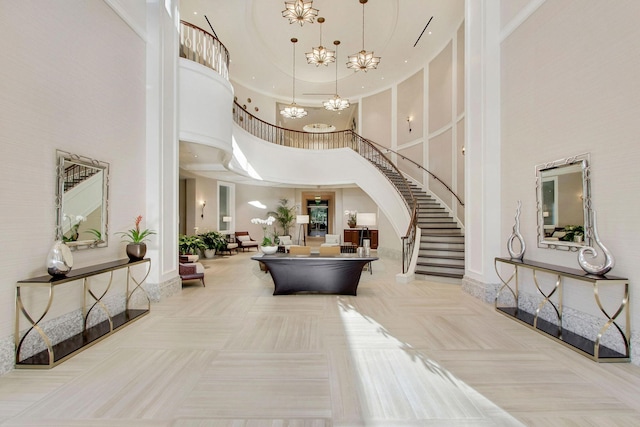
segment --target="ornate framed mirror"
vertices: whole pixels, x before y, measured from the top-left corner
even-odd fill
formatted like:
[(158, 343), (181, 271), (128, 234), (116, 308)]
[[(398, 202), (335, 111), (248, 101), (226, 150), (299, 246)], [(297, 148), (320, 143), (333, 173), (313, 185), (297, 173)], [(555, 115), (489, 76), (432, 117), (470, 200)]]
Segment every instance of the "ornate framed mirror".
[(592, 228), (591, 209), (590, 173), (589, 172), (590, 162), (589, 153), (536, 165), (536, 179), (538, 247), (546, 248), (577, 251), (581, 247), (591, 245)]
[(56, 204), (56, 228), (55, 232), (56, 240), (62, 240), (73, 250), (101, 247), (108, 246), (108, 199), (109, 177), (109, 164), (101, 161), (57, 149), (56, 168), (57, 180), (55, 206)]

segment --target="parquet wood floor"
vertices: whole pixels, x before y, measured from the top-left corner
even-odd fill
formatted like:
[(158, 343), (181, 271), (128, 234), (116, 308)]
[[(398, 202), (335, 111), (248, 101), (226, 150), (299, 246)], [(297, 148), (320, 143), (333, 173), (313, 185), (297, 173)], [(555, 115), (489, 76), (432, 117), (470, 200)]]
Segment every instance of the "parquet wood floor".
[(630, 364), (598, 364), (495, 312), (492, 307), (462, 292), (459, 286), (421, 281), (397, 285), (398, 263), (383, 259), (375, 262), (372, 275), (363, 273), (357, 297), (326, 295), (272, 296), (273, 286), (270, 276), (260, 271), (248, 252), (206, 261), (206, 288), (195, 282), (185, 282), (182, 293), (152, 305), (151, 314), (51, 370), (16, 370), (0, 378), (0, 426), (29, 426), (324, 427), (505, 426), (640, 426), (640, 368)]

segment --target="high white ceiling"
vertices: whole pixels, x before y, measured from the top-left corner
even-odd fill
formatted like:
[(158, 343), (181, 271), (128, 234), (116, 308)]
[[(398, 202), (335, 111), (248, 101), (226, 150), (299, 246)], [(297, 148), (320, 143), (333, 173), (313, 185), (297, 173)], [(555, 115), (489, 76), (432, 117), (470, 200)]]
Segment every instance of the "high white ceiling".
[[(282, 121), (282, 126), (300, 131), (303, 125), (311, 123), (328, 123), (336, 126), (339, 130), (347, 128), (350, 116), (357, 113), (357, 103), (360, 97), (379, 92), (412, 75), (444, 47), (464, 19), (464, 0), (369, 0), (364, 6), (364, 48), (382, 58), (378, 68), (367, 72), (355, 72), (346, 67), (347, 57), (363, 49), (363, 5), (357, 0), (313, 0), (313, 7), (319, 10), (318, 17), (325, 17), (325, 23), (290, 24), (282, 15), (285, 5), (285, 0), (180, 0), (181, 18), (217, 36), (230, 52), (230, 80), (258, 93), (274, 98), (275, 102), (290, 104), (293, 97), (293, 50), (291, 38), (297, 38), (295, 63), (295, 102), (308, 109), (309, 115), (304, 119)], [(339, 40), (338, 61), (327, 66), (308, 65), (304, 53), (319, 45), (322, 31), (322, 46), (334, 50), (333, 40)], [(338, 93), (343, 98), (347, 98), (354, 104), (353, 109), (340, 115), (323, 110), (322, 102), (332, 97), (336, 91), (336, 62)], [(206, 17), (214, 28), (212, 32)], [(421, 36), (430, 19), (429, 25)]]

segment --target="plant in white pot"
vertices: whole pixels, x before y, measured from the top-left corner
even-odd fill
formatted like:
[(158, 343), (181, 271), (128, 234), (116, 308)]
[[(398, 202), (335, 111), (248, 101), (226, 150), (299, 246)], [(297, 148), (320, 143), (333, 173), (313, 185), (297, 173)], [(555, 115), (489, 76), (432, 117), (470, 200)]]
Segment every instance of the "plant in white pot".
[[(277, 252), (277, 246), (275, 243), (273, 238), (268, 236), (267, 227), (272, 226), (276, 220), (273, 216), (269, 216), (267, 219), (255, 218), (251, 219), (251, 223), (256, 224), (261, 224), (263, 231), (263, 238), (262, 243), (260, 247), (261, 251), (266, 254), (272, 254)], [(273, 233), (270, 234), (273, 235)]]
[(122, 239), (129, 242), (126, 247), (127, 255), (131, 261), (143, 259), (147, 250), (145, 241), (147, 240), (150, 235), (157, 234), (153, 231), (148, 229), (140, 230), (140, 224), (142, 220), (142, 216), (140, 214), (135, 220), (135, 227), (125, 232), (116, 233), (121, 234)]
[(205, 258), (212, 258), (215, 256), (216, 250), (220, 251), (221, 250), (226, 249), (227, 242), (225, 237), (220, 232), (214, 231), (209, 231), (198, 236), (202, 241), (205, 247), (204, 252)]

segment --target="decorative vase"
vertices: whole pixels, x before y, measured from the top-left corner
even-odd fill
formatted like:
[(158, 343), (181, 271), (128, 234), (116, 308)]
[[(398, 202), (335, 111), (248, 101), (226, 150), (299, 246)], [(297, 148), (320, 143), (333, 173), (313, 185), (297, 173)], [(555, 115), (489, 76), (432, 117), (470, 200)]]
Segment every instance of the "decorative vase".
[(356, 226), (356, 222), (354, 221), (348, 221), (348, 224), (350, 228), (355, 228)]
[(278, 246), (260, 246), (261, 251), (266, 255), (274, 254), (277, 252)]
[(602, 243), (599, 236), (597, 226), (596, 212), (592, 210), (592, 217), (593, 221), (592, 225), (593, 235), (593, 239), (598, 247), (600, 248), (604, 256), (604, 262), (600, 265), (595, 265), (586, 260), (585, 254), (587, 254), (594, 258), (598, 256), (597, 250), (593, 247), (588, 246), (584, 247), (579, 250), (578, 259), (581, 268), (588, 273), (596, 275), (604, 275), (614, 267), (615, 263), (615, 259), (611, 253)]
[(204, 253), (205, 258), (209, 259), (214, 258), (216, 251), (216, 249), (206, 249), (205, 248)]
[(126, 251), (127, 255), (131, 261), (135, 261), (143, 259), (146, 253), (147, 248), (145, 243), (129, 243), (126, 247)]
[(71, 269), (73, 265), (73, 259), (70, 248), (61, 241), (56, 241), (47, 256), (46, 264), (48, 273), (53, 276), (64, 277)]
[[(507, 242), (507, 248), (511, 258), (516, 259), (522, 260), (526, 249), (526, 245), (524, 240), (520, 232), (520, 223), (519, 219), (521, 211), (521, 202), (522, 201), (518, 200), (515, 218), (515, 222), (512, 233)], [(518, 240), (520, 247), (519, 251), (514, 250), (513, 243), (516, 239)]]

